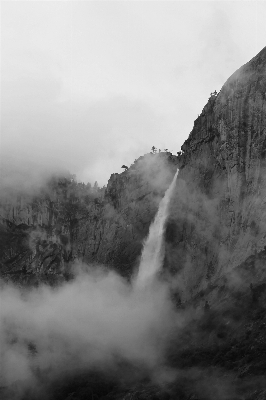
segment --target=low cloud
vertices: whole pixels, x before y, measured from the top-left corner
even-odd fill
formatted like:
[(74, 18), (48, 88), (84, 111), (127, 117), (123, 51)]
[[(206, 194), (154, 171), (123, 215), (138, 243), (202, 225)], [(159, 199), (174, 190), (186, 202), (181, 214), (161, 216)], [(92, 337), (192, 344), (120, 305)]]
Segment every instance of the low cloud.
[(57, 377), (79, 370), (97, 368), (107, 372), (116, 366), (119, 360), (131, 363), (158, 375), (160, 368), (164, 363), (164, 351), (169, 334), (176, 324), (175, 314), (165, 285), (156, 282), (153, 287), (142, 289), (135, 289), (114, 273), (107, 273), (100, 269), (86, 267), (86, 272), (79, 272), (75, 280), (55, 289), (44, 286), (37, 289), (23, 290), (4, 284), (0, 290), (1, 302), (0, 317), (1, 367), (1, 386), (7, 389), (15, 386), (18, 399), (26, 389), (37, 390)]

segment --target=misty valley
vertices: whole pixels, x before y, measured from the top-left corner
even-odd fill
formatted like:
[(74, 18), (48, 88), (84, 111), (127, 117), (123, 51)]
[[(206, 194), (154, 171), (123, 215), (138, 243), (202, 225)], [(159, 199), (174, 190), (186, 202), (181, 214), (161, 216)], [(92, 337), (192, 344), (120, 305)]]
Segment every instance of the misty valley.
[(175, 155), (166, 149), (158, 152), (154, 145), (150, 152), (138, 158), (130, 166), (122, 165), (123, 172), (111, 174), (107, 186), (79, 182), (74, 175), (66, 171), (38, 174), (2, 168), (0, 185), (0, 399), (8, 400), (266, 400), (266, 106), (266, 47), (228, 78), (219, 93), (212, 92), (180, 152)]

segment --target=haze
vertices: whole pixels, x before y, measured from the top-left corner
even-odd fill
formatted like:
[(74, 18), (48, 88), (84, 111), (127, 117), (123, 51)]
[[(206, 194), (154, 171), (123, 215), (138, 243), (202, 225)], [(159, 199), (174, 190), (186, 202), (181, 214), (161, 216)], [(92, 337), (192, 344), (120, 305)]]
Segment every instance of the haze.
[(101, 185), (106, 184), (111, 172), (120, 172), (122, 164), (129, 165), (154, 145), (159, 148), (167, 148), (174, 153), (178, 151), (193, 127), (193, 122), (200, 113), (212, 91), (219, 91), (224, 82), (234, 71), (253, 57), (265, 46), (266, 28), (265, 22), (266, 2), (166, 2), (113, 1), (108, 2), (88, 1), (2, 1), (1, 9), (1, 172), (5, 168), (38, 170), (66, 168), (84, 182), (97, 180)]

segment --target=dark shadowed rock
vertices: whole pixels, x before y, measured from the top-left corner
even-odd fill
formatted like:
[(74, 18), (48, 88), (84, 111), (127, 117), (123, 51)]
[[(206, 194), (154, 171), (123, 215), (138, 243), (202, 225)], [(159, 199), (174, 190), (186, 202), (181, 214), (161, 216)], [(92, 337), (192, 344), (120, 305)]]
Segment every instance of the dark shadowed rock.
[[(222, 275), (241, 265), (253, 255), (262, 253), (266, 244), (266, 163), (265, 159), (266, 149), (266, 47), (248, 63), (235, 72), (226, 82), (219, 93), (210, 97), (200, 116), (196, 120), (192, 131), (182, 147), (183, 153), (179, 156), (180, 170), (176, 192), (172, 203), (171, 218), (167, 230), (167, 261), (172, 270), (180, 272), (180, 278), (183, 282), (183, 298), (187, 299), (205, 289)], [(266, 277), (261, 268), (255, 274), (254, 279), (262, 279)]]

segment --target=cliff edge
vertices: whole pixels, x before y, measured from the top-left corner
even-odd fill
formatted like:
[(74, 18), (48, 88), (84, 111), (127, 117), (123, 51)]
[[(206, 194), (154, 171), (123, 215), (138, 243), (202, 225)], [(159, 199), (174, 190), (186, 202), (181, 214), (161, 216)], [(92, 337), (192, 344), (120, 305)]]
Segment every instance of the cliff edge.
[[(248, 262), (252, 276), (245, 277), (249, 283), (264, 279), (265, 268), (260, 261), (265, 259), (266, 233), (266, 176), (265, 172), (266, 134), (266, 46), (256, 57), (236, 71), (226, 82), (219, 93), (213, 93), (197, 119), (189, 136), (182, 147), (183, 153), (179, 156), (180, 170), (177, 188), (172, 204), (171, 218), (168, 224), (166, 239), (168, 243), (167, 259), (166, 263), (172, 271), (179, 274), (181, 290), (186, 299), (215, 284), (218, 278), (232, 275), (232, 271)], [(253, 256), (254, 264), (251, 268), (250, 261)]]

